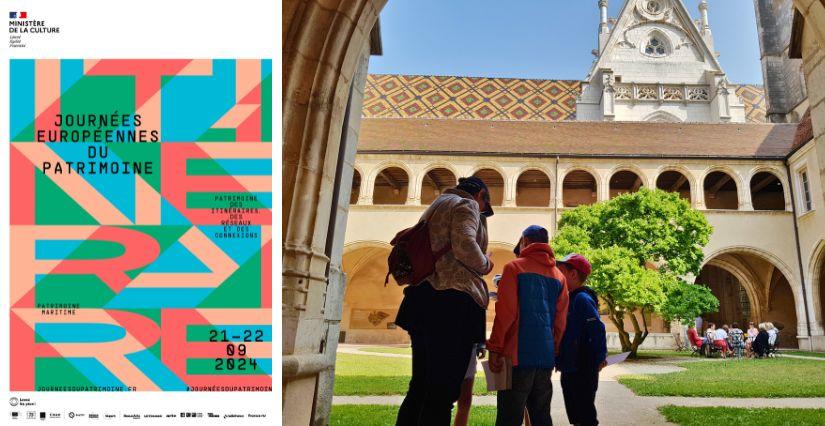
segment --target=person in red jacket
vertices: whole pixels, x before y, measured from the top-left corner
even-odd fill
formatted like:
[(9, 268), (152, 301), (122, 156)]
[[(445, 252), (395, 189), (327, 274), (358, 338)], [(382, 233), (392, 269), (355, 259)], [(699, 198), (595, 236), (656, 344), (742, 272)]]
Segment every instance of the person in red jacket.
[(555, 256), (550, 246), (547, 229), (533, 224), (523, 232), (519, 258), (505, 265), (498, 289), (498, 297), (495, 307), (496, 314), (491, 335), (486, 345), (490, 353), (490, 367), (493, 372), (499, 372), (504, 367), (505, 359), (513, 366), (511, 389), (499, 391), (497, 395), (497, 426), (521, 425), (525, 406), (532, 424), (537, 426), (552, 425), (550, 410), (552, 391), (551, 377), (560, 343), (565, 330), (569, 300), (565, 278), (556, 266)]

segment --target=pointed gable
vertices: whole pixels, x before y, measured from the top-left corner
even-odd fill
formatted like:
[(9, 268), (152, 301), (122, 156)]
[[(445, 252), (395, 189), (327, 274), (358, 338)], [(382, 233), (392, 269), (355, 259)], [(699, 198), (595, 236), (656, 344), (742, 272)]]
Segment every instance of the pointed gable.
[(577, 119), (592, 121), (638, 121), (657, 120), (664, 116), (674, 121), (695, 122), (742, 122), (746, 120), (745, 107), (730, 84), (713, 51), (713, 41), (707, 17), (708, 7), (705, 1), (700, 2), (701, 20), (693, 21), (682, 0), (626, 0), (612, 28), (607, 28), (605, 17), (600, 25), (600, 49), (577, 101)]
[[(703, 38), (681, 0), (626, 0), (603, 50), (594, 65), (590, 76), (594, 76), (599, 69), (611, 69), (625, 81), (660, 82), (660, 74), (655, 71), (668, 69), (670, 83), (701, 83), (706, 71), (723, 72), (706, 40)], [(679, 64), (679, 70), (674, 73), (672, 69), (674, 64)]]

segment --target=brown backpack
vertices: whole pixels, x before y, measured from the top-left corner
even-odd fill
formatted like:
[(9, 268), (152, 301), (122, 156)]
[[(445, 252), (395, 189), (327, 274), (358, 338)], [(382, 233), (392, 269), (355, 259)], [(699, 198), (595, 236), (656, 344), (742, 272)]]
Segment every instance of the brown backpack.
[(391, 274), (399, 286), (408, 285), (417, 285), (433, 274), (436, 262), (444, 255), (452, 249), (449, 243), (443, 248), (437, 252), (432, 251), (430, 242), (429, 221), (435, 213), (441, 206), (437, 206), (428, 217), (420, 221), (415, 226), (399, 231), (390, 243), (393, 247), (388, 257), (388, 273), (385, 278), (385, 287)]

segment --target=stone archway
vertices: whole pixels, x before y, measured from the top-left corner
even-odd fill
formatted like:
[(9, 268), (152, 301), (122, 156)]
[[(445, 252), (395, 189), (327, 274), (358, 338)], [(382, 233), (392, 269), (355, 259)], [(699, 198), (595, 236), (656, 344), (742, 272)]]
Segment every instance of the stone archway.
[(804, 310), (801, 300), (797, 301), (801, 296), (795, 291), (788, 277), (789, 271), (784, 265), (778, 264), (770, 256), (755, 249), (741, 248), (732, 248), (720, 251), (708, 257), (696, 282), (702, 284), (708, 285), (720, 302), (719, 312), (703, 314), (703, 319), (714, 322), (719, 326), (737, 321), (742, 328), (747, 321), (762, 322), (771, 322), (781, 329), (780, 346), (798, 348), (799, 316)]
[(370, 51), (380, 51), (380, 41), (373, 37), (378, 15), (387, 0), (285, 0), (282, 7), (283, 111), (282, 136), (282, 321), (283, 425), (329, 424), (334, 367), (345, 282), (341, 266), (344, 233), (342, 228), (348, 211), (352, 175), (366, 67)]
[(345, 251), (343, 257), (343, 269), (348, 278), (344, 295), (339, 343), (371, 343), (394, 344), (410, 342), (406, 332), (395, 327), (394, 322), (400, 302), (403, 296), (403, 289), (392, 280), (384, 287), (384, 281), (387, 270), (386, 258), (390, 251), (390, 245), (383, 243), (365, 243), (352, 246)]
[(815, 313), (814, 314), (820, 326), (825, 325), (825, 288), (822, 287), (825, 286), (825, 240), (821, 240), (817, 245), (810, 260), (810, 267), (812, 282), (813, 305)]
[(758, 304), (752, 291), (748, 291), (737, 276), (738, 274), (731, 273), (727, 268), (721, 266), (717, 263), (709, 263), (702, 270), (696, 282), (708, 286), (720, 302), (719, 311), (703, 315), (703, 321), (708, 322), (713, 322), (720, 326), (737, 322), (741, 326), (749, 321), (757, 321), (758, 316), (753, 307), (758, 308)]

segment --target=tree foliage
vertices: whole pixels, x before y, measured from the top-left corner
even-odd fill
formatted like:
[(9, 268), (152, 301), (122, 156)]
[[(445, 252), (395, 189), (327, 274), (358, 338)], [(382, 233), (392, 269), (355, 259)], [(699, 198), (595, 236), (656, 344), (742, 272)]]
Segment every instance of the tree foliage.
[[(691, 320), (703, 312), (714, 311), (718, 308), (718, 302), (707, 287), (687, 283), (682, 277), (692, 274), (698, 276), (703, 257), (703, 248), (708, 242), (712, 229), (703, 214), (691, 208), (689, 203), (675, 193), (643, 189), (637, 192), (621, 195), (609, 201), (587, 206), (580, 206), (563, 214), (553, 244), (555, 251), (560, 254), (576, 252), (585, 255), (593, 264), (593, 272), (587, 281), (606, 305), (608, 316), (618, 329), (623, 350), (635, 353), (648, 334), (648, 315), (655, 313), (667, 320)], [(634, 335), (632, 341), (625, 327), (625, 321), (631, 322)]]

